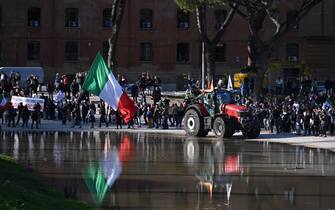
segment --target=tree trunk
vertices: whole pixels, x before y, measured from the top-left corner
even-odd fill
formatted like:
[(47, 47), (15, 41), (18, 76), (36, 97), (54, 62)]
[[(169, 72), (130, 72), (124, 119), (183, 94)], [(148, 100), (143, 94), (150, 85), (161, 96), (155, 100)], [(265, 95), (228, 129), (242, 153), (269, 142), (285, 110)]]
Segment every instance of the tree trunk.
[(109, 44), (108, 61), (108, 67), (111, 68), (116, 68), (117, 66), (116, 52), (119, 35), (120, 28), (124, 12), (126, 1), (127, 0), (114, 0), (112, 8), (112, 12), (111, 17), (113, 23), (112, 30), (111, 34), (108, 40)]
[(257, 67), (257, 72), (255, 77), (254, 86), (254, 90), (253, 96), (255, 100), (259, 100), (261, 95), (262, 95), (263, 89), (263, 83), (265, 74), (268, 66), (263, 62)]
[[(205, 49), (206, 55), (205, 53), (206, 58), (207, 68), (207, 84), (213, 84), (214, 89), (215, 87), (216, 82), (215, 81), (216, 77), (215, 64), (215, 45), (214, 47), (212, 43), (207, 43), (209, 42), (205, 43)], [(210, 88), (209, 86), (208, 88)]]

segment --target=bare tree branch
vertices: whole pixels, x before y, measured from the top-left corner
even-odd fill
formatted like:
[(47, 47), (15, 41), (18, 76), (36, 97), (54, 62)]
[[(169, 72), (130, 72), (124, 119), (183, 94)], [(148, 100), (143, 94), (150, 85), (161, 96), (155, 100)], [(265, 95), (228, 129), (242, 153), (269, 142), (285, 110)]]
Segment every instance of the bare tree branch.
[[(227, 27), (229, 26), (232, 21), (235, 14), (236, 9), (231, 8), (226, 19), (225, 20), (223, 24), (220, 28), (215, 37), (213, 38), (212, 43), (216, 46), (219, 42), (223, 36), (225, 32)], [(238, 5), (236, 5), (235, 2), (233, 6), (236, 8), (238, 8)]]
[(237, 6), (238, 5), (236, 4), (240, 5), (240, 3), (235, 3), (237, 4), (234, 3), (229, 3), (229, 6), (233, 9), (235, 9), (233, 10), (243, 18), (247, 18), (248, 16), (248, 15), (241, 11)]
[(112, 10), (112, 19), (113, 23), (112, 30), (111, 34), (108, 40), (109, 44), (108, 59), (108, 67), (111, 68), (117, 65), (116, 54), (117, 43), (118, 41), (120, 28), (124, 12), (126, 1), (127, 0), (115, 0), (113, 1)]

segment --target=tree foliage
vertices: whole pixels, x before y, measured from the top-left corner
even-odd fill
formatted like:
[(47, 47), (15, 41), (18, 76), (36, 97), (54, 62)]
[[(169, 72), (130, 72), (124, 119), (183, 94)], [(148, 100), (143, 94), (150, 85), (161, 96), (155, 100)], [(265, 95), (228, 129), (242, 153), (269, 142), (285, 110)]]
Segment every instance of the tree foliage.
[(224, 5), (227, 3), (227, 0), (175, 0), (175, 1), (179, 7), (180, 8), (184, 10), (190, 11), (194, 11), (198, 6), (204, 6), (208, 7)]

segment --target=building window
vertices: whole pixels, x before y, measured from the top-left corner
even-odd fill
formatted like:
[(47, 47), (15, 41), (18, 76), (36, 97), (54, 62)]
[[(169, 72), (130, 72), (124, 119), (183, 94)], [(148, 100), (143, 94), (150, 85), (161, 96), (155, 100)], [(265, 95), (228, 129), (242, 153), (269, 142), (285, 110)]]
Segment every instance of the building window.
[(103, 27), (108, 28), (112, 27), (113, 23), (112, 25), (112, 15), (111, 17), (112, 10), (111, 8), (107, 8), (103, 10)]
[(68, 61), (77, 61), (78, 59), (78, 42), (74, 41), (67, 41), (65, 44), (65, 60)]
[(287, 18), (288, 26), (290, 31), (298, 31), (299, 29), (299, 24), (297, 18), (297, 11), (293, 10), (287, 12)]
[(65, 27), (79, 27), (79, 12), (78, 8), (66, 8), (65, 11)]
[(109, 47), (109, 42), (103, 42), (102, 45), (102, 54), (103, 58), (107, 61), (108, 57)]
[(293, 43), (289, 44), (287, 44), (286, 49), (286, 57), (289, 62), (297, 62), (299, 59), (299, 44)]
[(218, 30), (220, 30), (223, 26), (227, 16), (227, 11), (223, 9), (219, 9), (221, 10), (216, 10), (214, 11), (215, 19), (215, 28)]
[(143, 29), (151, 29), (153, 26), (153, 13), (151, 9), (141, 9), (140, 16), (141, 16), (140, 19), (140, 27)]
[(140, 48), (141, 52), (140, 53), (140, 61), (148, 62), (152, 61), (153, 53), (152, 47), (152, 43), (141, 43)]
[(215, 61), (218, 62), (225, 62), (226, 60), (226, 48), (225, 44), (221, 44), (217, 46), (216, 45), (215, 52)]
[(39, 27), (41, 22), (41, 9), (36, 7), (32, 7), (34, 8), (29, 8), (28, 11), (28, 26), (33, 27)]
[(189, 12), (185, 12), (181, 10), (178, 10), (177, 13), (177, 27), (182, 29), (189, 28), (189, 20), (190, 14)]
[(40, 42), (38, 41), (30, 41), (29, 43), (28, 41), (27, 48), (27, 59), (30, 60), (39, 60), (40, 58)]
[(178, 43), (177, 46), (177, 59), (176, 57), (177, 62), (184, 63), (190, 62), (189, 61), (189, 43)]

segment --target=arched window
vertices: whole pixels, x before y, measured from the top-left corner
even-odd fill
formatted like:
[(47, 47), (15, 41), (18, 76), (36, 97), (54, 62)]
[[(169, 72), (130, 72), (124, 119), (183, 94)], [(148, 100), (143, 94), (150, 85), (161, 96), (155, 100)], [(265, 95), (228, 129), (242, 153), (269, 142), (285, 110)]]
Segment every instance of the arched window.
[(177, 27), (182, 29), (189, 28), (189, 18), (190, 14), (191, 13), (180, 10), (178, 10), (177, 13)]
[(66, 8), (65, 11), (65, 27), (79, 27), (79, 12), (78, 8)]
[(112, 22), (112, 9), (110, 8), (105, 8), (103, 11), (103, 27), (108, 28), (112, 27), (113, 23)]
[(38, 41), (29, 41), (27, 44), (27, 59), (30, 60), (39, 60), (40, 58), (40, 42)]
[(176, 59), (178, 63), (188, 63), (190, 59), (189, 52), (190, 54), (190, 50), (189, 47), (190, 49), (189, 43), (177, 43), (177, 57)]
[(141, 9), (140, 14), (140, 27), (143, 29), (151, 29), (153, 26), (153, 11), (150, 9)]
[(37, 7), (31, 7), (33, 8), (28, 8), (28, 20), (27, 25), (31, 27), (39, 27), (41, 22), (41, 9)]
[(147, 42), (143, 42), (145, 43), (141, 43), (140, 48), (141, 46), (140, 57), (140, 61), (149, 62), (153, 61), (152, 60), (153, 55), (152, 44), (153, 43)]

